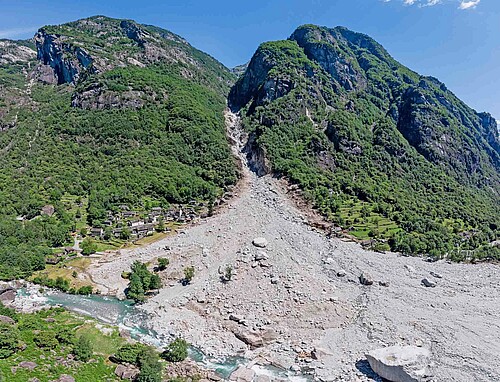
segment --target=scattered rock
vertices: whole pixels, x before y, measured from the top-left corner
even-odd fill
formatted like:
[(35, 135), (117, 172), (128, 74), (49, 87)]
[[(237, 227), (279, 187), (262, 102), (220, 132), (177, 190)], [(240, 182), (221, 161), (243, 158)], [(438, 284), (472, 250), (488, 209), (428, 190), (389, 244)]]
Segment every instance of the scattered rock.
[(433, 277), (441, 279), (443, 276), (441, 274), (431, 271), (430, 273)]
[(437, 283), (433, 281), (428, 279), (429, 278), (425, 278), (423, 279), (422, 279), (421, 283), (426, 287), (436, 287)]
[(255, 372), (251, 369), (247, 368), (243, 366), (240, 366), (239, 368), (232, 373), (230, 377), (230, 381), (241, 382), (252, 382), (253, 379), (255, 375)]
[(124, 365), (118, 365), (115, 370), (115, 375), (116, 375), (121, 378), (124, 379), (134, 380), (137, 376), (139, 374), (139, 370), (134, 366), (132, 365), (126, 364)]
[(373, 278), (368, 273), (364, 272), (360, 274), (359, 280), (362, 285), (367, 285), (365, 286), (373, 285)]
[(59, 379), (50, 382), (75, 382), (75, 380), (72, 376), (65, 374), (64, 374), (60, 376)]
[(255, 261), (259, 261), (266, 260), (268, 259), (268, 255), (267, 253), (263, 251), (259, 251), (254, 257)]
[(268, 243), (268, 242), (265, 238), (261, 237), (256, 237), (252, 242), (253, 245), (260, 248), (264, 248), (267, 247)]
[(379, 281), (379, 285), (383, 287), (389, 287), (390, 285), (389, 281)]
[(0, 315), (0, 322), (8, 324), (13, 324), (11, 325), (15, 324), (15, 322), (11, 317)]
[(393, 382), (420, 382), (425, 380), (429, 375), (428, 369), (429, 367), (430, 351), (424, 348), (412, 346), (394, 346), (390, 347), (374, 350), (365, 355), (372, 369), (381, 377)]
[(311, 355), (312, 359), (323, 361), (327, 358), (333, 354), (326, 349), (317, 347), (312, 350)]
[(235, 314), (230, 314), (229, 317), (230, 320), (233, 321), (238, 322), (236, 323), (240, 323), (245, 320), (244, 319), (243, 317)]
[(271, 382), (271, 377), (270, 377), (266, 375), (259, 375), (255, 377), (254, 381), (257, 382)]
[(345, 277), (346, 275), (346, 271), (342, 269), (338, 271), (337, 274), (338, 277)]
[(18, 367), (27, 369), (31, 371), (35, 369), (37, 366), (38, 365), (34, 362), (24, 361), (19, 363)]
[(404, 266), (408, 271), (410, 273), (414, 273), (416, 272), (415, 268), (407, 264), (404, 265)]

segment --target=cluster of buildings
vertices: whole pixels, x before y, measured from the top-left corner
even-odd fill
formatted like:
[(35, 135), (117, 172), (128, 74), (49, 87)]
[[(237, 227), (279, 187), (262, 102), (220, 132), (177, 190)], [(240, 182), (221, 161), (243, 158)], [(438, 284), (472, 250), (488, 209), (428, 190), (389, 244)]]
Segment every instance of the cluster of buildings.
[(108, 211), (107, 220), (104, 221), (102, 227), (92, 227), (90, 231), (90, 236), (99, 239), (104, 238), (106, 232), (111, 230), (113, 238), (122, 238), (126, 229), (128, 236), (133, 239), (139, 239), (151, 235), (160, 224), (166, 224), (170, 222), (187, 223), (206, 216), (208, 210), (204, 204), (192, 200), (189, 204), (172, 206), (167, 210), (160, 207), (153, 207), (149, 213), (143, 213), (132, 210), (126, 205), (120, 206), (120, 211), (116, 213)]

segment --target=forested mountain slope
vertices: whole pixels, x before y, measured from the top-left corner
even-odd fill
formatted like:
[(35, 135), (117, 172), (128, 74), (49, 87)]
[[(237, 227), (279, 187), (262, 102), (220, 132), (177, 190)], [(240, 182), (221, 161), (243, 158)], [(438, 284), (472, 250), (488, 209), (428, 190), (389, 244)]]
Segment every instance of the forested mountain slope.
[(74, 232), (83, 215), (91, 226), (100, 226), (110, 210), (115, 210), (121, 205), (145, 209), (193, 200), (214, 201), (238, 176), (225, 136), (223, 112), (233, 76), (222, 64), (191, 46), (180, 37), (166, 30), (129, 21), (97, 16), (58, 26), (48, 26), (40, 29), (32, 41), (0, 41), (0, 235), (0, 278), (23, 277), (44, 266), (45, 258), (52, 248), (71, 243), (70, 233)]
[(298, 27), (288, 40), (264, 43), (259, 47), (248, 66), (231, 91), (229, 101), (232, 108), (241, 112), (245, 127), (251, 134), (248, 150), (257, 170), (284, 176), (297, 183), (318, 209), (336, 223), (359, 237), (377, 239), (377, 248), (390, 248), (405, 253), (428, 253), (436, 257), (448, 256), (455, 259), (476, 258), (500, 258), (499, 249), (489, 244), (499, 237), (500, 205), (500, 142), (496, 122), (489, 114), (476, 112), (462, 102), (437, 79), (419, 75), (395, 61), (382, 46), (367, 36), (339, 27), (332, 29), (310, 25)]

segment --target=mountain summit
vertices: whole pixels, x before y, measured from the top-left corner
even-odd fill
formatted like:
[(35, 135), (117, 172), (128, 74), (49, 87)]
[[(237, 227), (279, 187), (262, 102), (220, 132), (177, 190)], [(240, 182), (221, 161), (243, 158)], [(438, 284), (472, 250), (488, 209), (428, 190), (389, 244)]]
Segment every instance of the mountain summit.
[[(263, 153), (258, 158), (266, 158), (266, 163), (254, 163), (256, 168), (285, 176), (302, 187), (305, 194), (324, 214), (359, 237), (387, 240), (393, 249), (407, 253), (431, 253), (439, 257), (454, 252), (458, 259), (470, 255), (465, 249), (473, 249), (497, 238), (499, 225), (500, 143), (496, 121), (488, 113), (477, 113), (461, 101), (435, 78), (419, 75), (395, 61), (382, 46), (368, 36), (339, 27), (333, 29), (306, 24), (295, 30), (288, 40), (264, 43), (257, 50), (245, 71), (230, 92), (229, 104), (244, 116), (244, 124), (251, 133), (251, 150)], [(499, 255), (492, 247), (484, 246), (480, 256)]]

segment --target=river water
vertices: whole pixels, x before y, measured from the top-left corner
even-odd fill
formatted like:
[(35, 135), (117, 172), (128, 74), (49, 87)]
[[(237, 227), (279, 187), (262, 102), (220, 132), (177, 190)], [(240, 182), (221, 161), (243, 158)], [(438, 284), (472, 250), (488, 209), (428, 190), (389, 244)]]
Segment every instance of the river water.
[[(130, 300), (121, 300), (111, 297), (95, 295), (85, 296), (68, 294), (56, 291), (40, 292), (37, 287), (18, 289), (18, 298), (36, 303), (53, 306), (61, 306), (76, 313), (94, 318), (104, 323), (116, 326), (129, 332), (132, 338), (159, 348), (165, 347), (172, 339), (156, 332), (148, 327), (148, 314), (136, 306)], [(248, 360), (240, 357), (229, 357), (222, 359), (215, 359), (207, 357), (202, 351), (194, 347), (189, 348), (189, 357), (205, 368), (215, 371), (226, 380), (240, 365), (248, 364)], [(291, 376), (285, 371), (269, 366), (256, 366), (253, 368), (256, 373), (286, 380), (301, 382), (310, 380), (302, 376)]]

